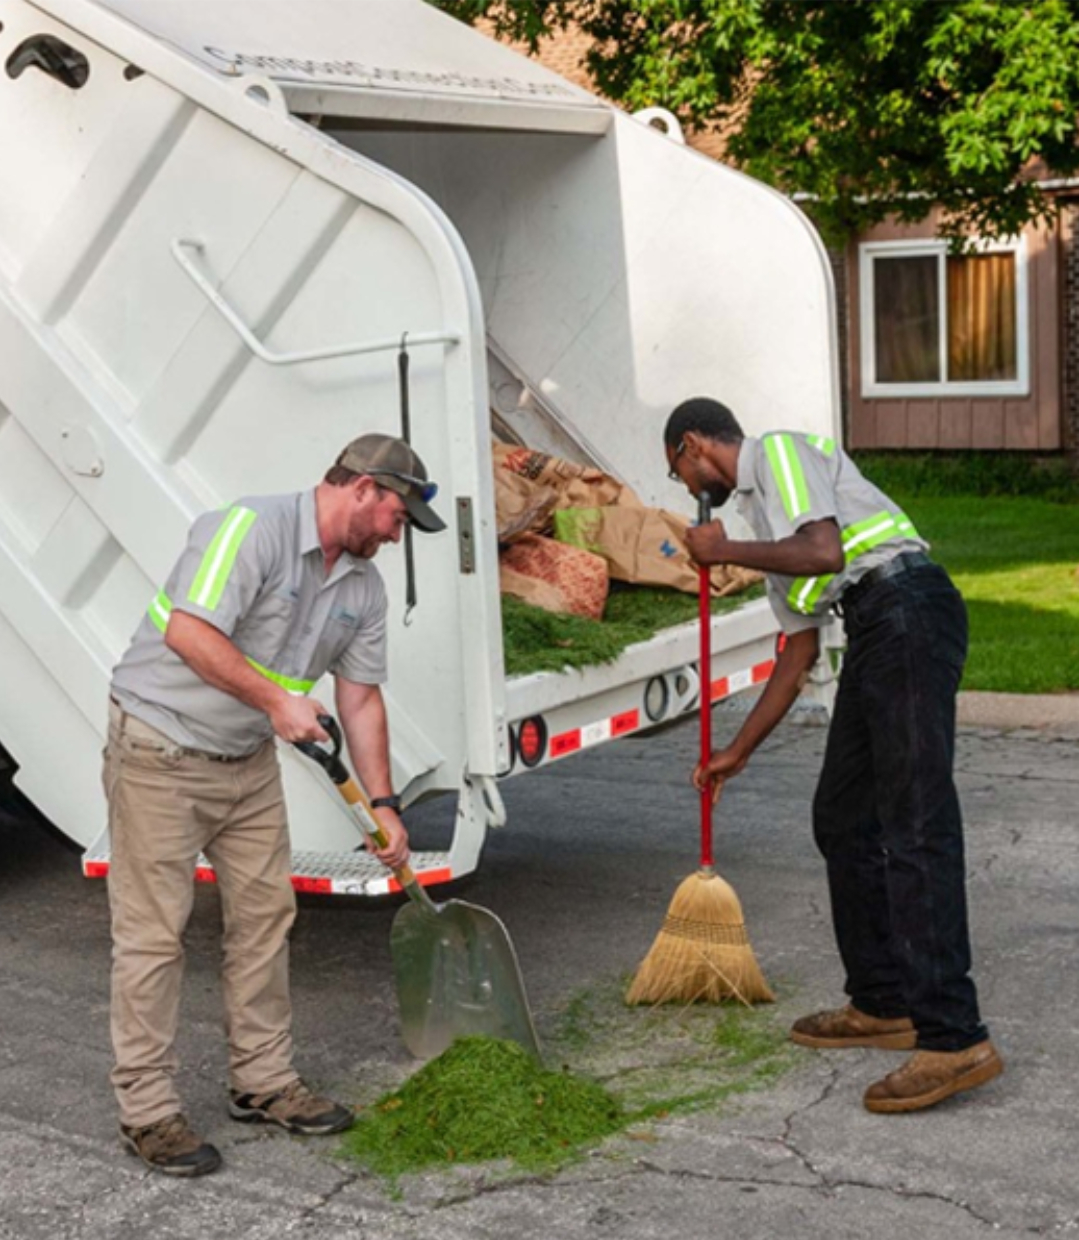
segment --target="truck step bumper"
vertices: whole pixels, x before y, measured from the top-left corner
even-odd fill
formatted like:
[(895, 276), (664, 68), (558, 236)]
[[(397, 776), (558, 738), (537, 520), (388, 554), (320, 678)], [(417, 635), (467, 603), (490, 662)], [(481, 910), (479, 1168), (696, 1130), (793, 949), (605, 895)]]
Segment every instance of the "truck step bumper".
[[(401, 886), (390, 871), (364, 850), (346, 852), (293, 851), (292, 856), (292, 884), (296, 891), (315, 894), (378, 897), (402, 891)], [(449, 854), (444, 852), (417, 852), (412, 854), (410, 863), (421, 884), (427, 886), (445, 883), (456, 877), (451, 867)], [(107, 831), (83, 853), (82, 868), (86, 878), (103, 878), (107, 876), (111, 861)], [(194, 875), (196, 881), (216, 882), (213, 866), (200, 853)]]

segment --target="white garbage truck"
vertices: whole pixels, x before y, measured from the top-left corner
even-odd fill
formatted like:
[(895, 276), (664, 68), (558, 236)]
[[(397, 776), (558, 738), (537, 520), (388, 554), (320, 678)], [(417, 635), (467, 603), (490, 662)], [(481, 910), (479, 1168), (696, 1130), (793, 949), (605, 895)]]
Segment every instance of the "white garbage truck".
[[(508, 677), (504, 672), (491, 433), (603, 470), (633, 487), (645, 503), (689, 511), (685, 491), (668, 479), (659, 435), (669, 408), (688, 395), (713, 394), (733, 406), (751, 434), (782, 427), (836, 437), (840, 427), (831, 269), (815, 231), (788, 201), (417, 0), (0, 0), (0, 754), (22, 793), (84, 850), (84, 872), (99, 876), (109, 867), (100, 766), (110, 672), (168, 573), (194, 516), (240, 497), (313, 486), (344, 443), (364, 431), (401, 432), (400, 354), (409, 358), (409, 436), (438, 483), (447, 532), (415, 540), (416, 607), (405, 609), (405, 558), (393, 551), (379, 558), (391, 599), (389, 708), (395, 784), (407, 804), (440, 792), (456, 797), (452, 845), (414, 858), (422, 882), (454, 880), (476, 868), (487, 830), (506, 821), (498, 783), (595, 745), (658, 726), (692, 710), (703, 685), (715, 700), (768, 679), (778, 630), (763, 598), (713, 618), (713, 665), (701, 677), (695, 624), (675, 625), (596, 668)], [(357, 849), (356, 827), (312, 763), (282, 752), (300, 890), (383, 895), (394, 881)]]

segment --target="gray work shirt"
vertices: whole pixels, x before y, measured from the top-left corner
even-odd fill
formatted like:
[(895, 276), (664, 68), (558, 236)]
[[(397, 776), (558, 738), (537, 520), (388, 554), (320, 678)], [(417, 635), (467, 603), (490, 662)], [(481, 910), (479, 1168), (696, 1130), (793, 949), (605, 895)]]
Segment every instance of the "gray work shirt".
[(242, 499), (228, 511), (203, 514), (192, 526), (186, 547), (113, 674), (111, 693), (124, 710), (164, 733), (181, 746), (224, 755), (248, 754), (274, 734), (268, 716), (209, 684), (165, 644), (164, 635), (171, 610), (180, 610), (207, 622), (226, 635), (258, 671), (291, 692), (305, 694), (326, 671), (361, 684), (382, 684), (386, 678), (386, 594), (380, 574), (371, 562), (342, 553), (327, 577), (316, 521), (315, 491)]
[(824, 625), (841, 592), (878, 565), (905, 551), (925, 550), (928, 546), (902, 511), (887, 496), (864, 477), (849, 456), (830, 438), (793, 432), (774, 432), (759, 439), (745, 438), (739, 452), (735, 500), (737, 510), (761, 541), (779, 541), (809, 523), (832, 518), (840, 528), (846, 566), (839, 574), (796, 578), (775, 574), (766, 574), (767, 595), (778, 621), (786, 634)]

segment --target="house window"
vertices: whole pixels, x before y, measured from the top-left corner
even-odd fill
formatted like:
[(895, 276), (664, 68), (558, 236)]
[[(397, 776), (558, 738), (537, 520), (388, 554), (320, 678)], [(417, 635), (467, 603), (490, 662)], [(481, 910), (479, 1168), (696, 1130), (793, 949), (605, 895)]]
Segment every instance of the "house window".
[(982, 247), (970, 254), (951, 255), (943, 241), (870, 243), (860, 246), (861, 322), (864, 397), (1025, 395), (1029, 387), (1026, 294), (1026, 256), (1024, 246)]

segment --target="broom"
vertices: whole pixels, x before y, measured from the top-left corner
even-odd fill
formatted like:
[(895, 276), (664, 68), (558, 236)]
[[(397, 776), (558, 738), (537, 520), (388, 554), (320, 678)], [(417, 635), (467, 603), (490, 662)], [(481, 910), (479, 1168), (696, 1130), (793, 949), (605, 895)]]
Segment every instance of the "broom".
[[(733, 888), (714, 872), (712, 849), (713, 799), (708, 783), (701, 791), (701, 868), (681, 883), (674, 895), (664, 924), (639, 969), (626, 996), (627, 1004), (718, 1002), (732, 997), (746, 1004), (774, 1001), (774, 996), (759, 968), (746, 932), (741, 904)], [(699, 568), (700, 663), (700, 740), (702, 765), (711, 756), (711, 622), (709, 569)], [(701, 495), (699, 520), (702, 525), (711, 521), (710, 499)]]

